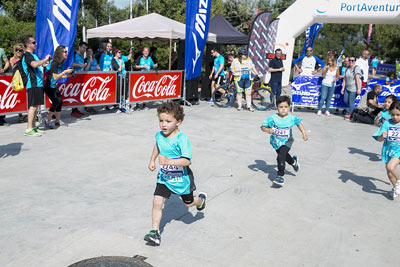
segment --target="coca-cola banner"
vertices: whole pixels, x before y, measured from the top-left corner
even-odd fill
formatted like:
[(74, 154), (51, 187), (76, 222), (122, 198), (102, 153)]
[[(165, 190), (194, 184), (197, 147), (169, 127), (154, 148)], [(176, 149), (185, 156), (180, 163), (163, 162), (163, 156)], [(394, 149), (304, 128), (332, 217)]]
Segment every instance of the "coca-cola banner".
[[(71, 77), (67, 83), (57, 84), (63, 100), (63, 106), (73, 107), (80, 106), (88, 106), (112, 104), (116, 103), (116, 86), (117, 72), (86, 72), (84, 73), (77, 73), (75, 77)], [(51, 103), (46, 96), (46, 108), (50, 108)]]
[(0, 114), (13, 113), (25, 113), (27, 110), (27, 96), (26, 89), (17, 92), (12, 89), (11, 84), (12, 78), (11, 74), (6, 76), (0, 76)]
[(182, 87), (182, 71), (174, 71), (170, 72), (129, 72), (130, 82), (130, 95), (129, 102), (137, 102), (157, 100), (168, 99), (175, 99), (181, 97)]

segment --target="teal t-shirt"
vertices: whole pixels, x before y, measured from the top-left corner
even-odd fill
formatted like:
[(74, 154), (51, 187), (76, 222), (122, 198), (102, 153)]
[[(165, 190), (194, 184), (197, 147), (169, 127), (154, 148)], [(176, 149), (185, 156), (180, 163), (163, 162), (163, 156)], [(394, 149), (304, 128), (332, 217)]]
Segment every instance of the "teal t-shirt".
[(146, 60), (144, 57), (141, 57), (140, 59), (139, 66), (147, 65), (149, 67), (141, 69), (143, 71), (147, 71), (145, 70), (149, 71), (154, 65), (154, 63), (151, 57), (149, 55), (149, 58), (148, 56)]
[[(224, 57), (221, 55), (220, 55), (214, 59), (214, 64), (215, 72), (213, 73), (216, 73), (219, 69), (221, 65), (224, 66), (225, 62)], [(219, 74), (219, 76), (223, 76), (225, 75), (224, 73), (224, 69), (222, 69), (222, 70)]]
[(262, 126), (273, 129), (274, 131), (270, 138), (270, 143), (276, 151), (278, 149), (283, 145), (287, 145), (285, 146), (291, 147), (294, 140), (292, 134), (292, 126), (299, 126), (303, 118), (296, 117), (290, 114), (286, 118), (282, 118), (277, 115), (279, 114), (274, 114), (266, 119), (262, 124)]
[(6, 59), (7, 57), (5, 53), (3, 48), (0, 48), (0, 69), (4, 68), (3, 67), (3, 59)]
[(373, 136), (376, 140), (377, 140), (379, 136), (381, 136), (383, 132), (387, 132), (387, 137), (384, 142), (382, 148), (382, 162), (387, 163), (389, 162), (391, 158), (396, 157), (394, 158), (399, 158), (400, 156), (400, 123), (399, 125), (392, 123), (392, 119), (390, 119), (383, 123), (383, 124), (379, 129)]
[[(191, 182), (188, 173), (188, 166), (180, 166), (162, 165), (159, 170), (157, 183), (163, 184), (174, 193), (179, 195), (183, 195), (191, 193)], [(170, 138), (166, 138), (161, 131), (156, 134), (156, 143), (160, 152), (160, 155), (173, 159), (186, 158), (191, 161), (192, 157), (192, 152), (190, 142), (188, 138), (184, 133), (180, 131), (175, 137)]]
[(392, 118), (391, 117), (391, 116), (389, 111), (387, 110), (383, 110), (380, 112), (381, 113), (377, 115), (374, 120), (378, 119), (382, 124), (386, 121)]

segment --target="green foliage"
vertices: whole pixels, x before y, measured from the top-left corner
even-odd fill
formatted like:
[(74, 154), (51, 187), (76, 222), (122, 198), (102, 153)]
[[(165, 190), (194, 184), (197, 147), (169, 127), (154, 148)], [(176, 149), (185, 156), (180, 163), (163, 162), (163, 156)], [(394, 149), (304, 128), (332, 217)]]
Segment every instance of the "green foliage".
[(36, 13), (36, 0), (0, 0), (0, 7), (5, 10), (7, 16), (14, 18), (17, 18), (18, 21), (29, 22), (33, 22), (35, 21)]
[(35, 30), (35, 24), (31, 22), (25, 22), (17, 21), (12, 18), (4, 16), (0, 16), (0, 25), (3, 25), (0, 28), (1, 47), (4, 49), (8, 57), (13, 57), (13, 45), (17, 44), (22, 42), (22, 37), (27, 34), (34, 34)]

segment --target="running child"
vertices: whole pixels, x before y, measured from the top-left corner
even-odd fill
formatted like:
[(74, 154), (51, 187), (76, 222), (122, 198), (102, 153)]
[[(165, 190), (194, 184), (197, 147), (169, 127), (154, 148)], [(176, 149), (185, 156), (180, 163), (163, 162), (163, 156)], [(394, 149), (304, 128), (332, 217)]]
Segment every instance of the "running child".
[(376, 140), (380, 142), (384, 141), (382, 148), (382, 160), (386, 165), (387, 175), (394, 188), (390, 192), (389, 196), (393, 199), (399, 195), (400, 195), (400, 174), (397, 169), (400, 162), (400, 101), (397, 100), (390, 105), (389, 111), (391, 115), (391, 119), (387, 120), (373, 136)]
[(196, 206), (198, 211), (204, 210), (206, 202), (206, 193), (200, 192), (198, 196), (193, 197), (193, 192), (196, 188), (194, 182), (193, 174), (189, 167), (192, 159), (192, 152), (190, 143), (188, 138), (183, 132), (178, 129), (184, 118), (184, 113), (183, 109), (178, 103), (172, 102), (167, 102), (159, 105), (157, 109), (160, 130), (156, 135), (156, 143), (154, 146), (150, 161), (148, 168), (153, 172), (156, 168), (156, 158), (159, 157), (160, 170), (157, 175), (157, 182), (154, 194), (152, 212), (152, 229), (149, 234), (145, 235), (144, 240), (160, 246), (161, 238), (159, 229), (162, 216), (162, 210), (165, 200), (169, 198), (171, 194), (179, 194), (186, 207)]
[(385, 109), (378, 113), (374, 120), (374, 124), (380, 126), (386, 121), (390, 119), (391, 117), (389, 110), (389, 108), (393, 102), (394, 102), (397, 100), (395, 96), (393, 95), (388, 95), (387, 97), (386, 95), (385, 101), (383, 105)]
[(308, 140), (305, 129), (301, 123), (302, 119), (289, 114), (290, 106), (290, 98), (287, 96), (279, 96), (276, 101), (278, 113), (275, 114), (269, 117), (262, 123), (261, 130), (270, 134), (271, 134), (270, 143), (277, 153), (277, 161), (278, 169), (277, 176), (273, 183), (283, 187), (284, 181), (285, 161), (293, 166), (294, 170), (298, 173), (300, 166), (297, 156), (291, 156), (289, 152), (294, 140), (292, 133), (292, 127), (296, 125), (302, 133), (304, 142)]

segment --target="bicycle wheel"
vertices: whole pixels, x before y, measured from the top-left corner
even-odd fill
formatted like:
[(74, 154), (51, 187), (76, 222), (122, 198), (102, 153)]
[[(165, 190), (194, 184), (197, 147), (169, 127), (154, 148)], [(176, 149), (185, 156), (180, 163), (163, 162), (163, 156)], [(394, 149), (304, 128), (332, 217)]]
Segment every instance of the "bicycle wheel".
[(214, 93), (213, 94), (213, 101), (216, 106), (221, 107), (229, 107), (233, 102), (235, 98), (235, 91), (232, 87), (231, 84), (225, 84), (215, 89)]
[(263, 88), (257, 88), (259, 89), (255, 89), (252, 94), (252, 104), (255, 109), (260, 110), (266, 110), (270, 108), (271, 108), (272, 102), (271, 104), (270, 95), (271, 93), (269, 89)]

